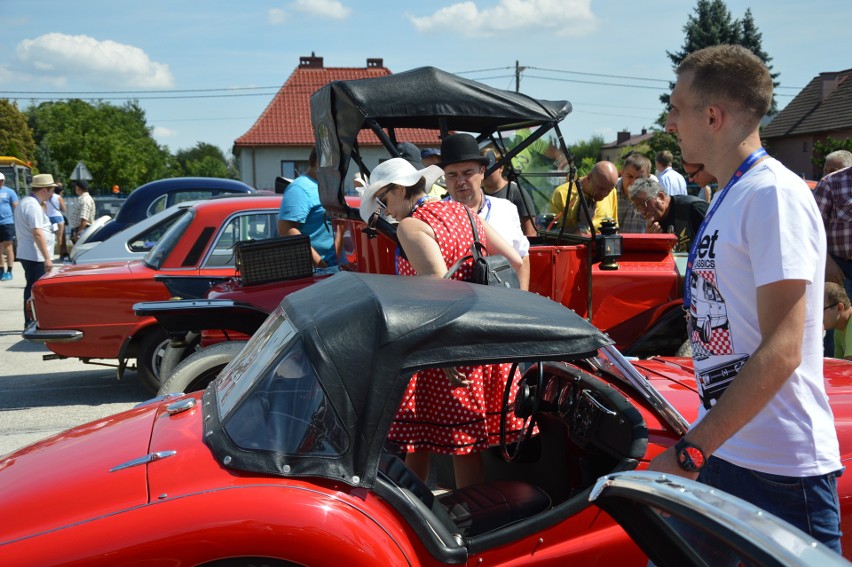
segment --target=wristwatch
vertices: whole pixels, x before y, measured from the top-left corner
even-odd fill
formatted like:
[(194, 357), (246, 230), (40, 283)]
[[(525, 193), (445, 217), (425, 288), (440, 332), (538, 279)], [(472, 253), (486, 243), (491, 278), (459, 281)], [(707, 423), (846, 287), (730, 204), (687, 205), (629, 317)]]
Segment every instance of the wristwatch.
[(685, 438), (681, 438), (675, 446), (675, 450), (677, 463), (682, 470), (689, 472), (700, 472), (706, 463), (705, 455), (700, 447), (692, 443), (687, 442)]

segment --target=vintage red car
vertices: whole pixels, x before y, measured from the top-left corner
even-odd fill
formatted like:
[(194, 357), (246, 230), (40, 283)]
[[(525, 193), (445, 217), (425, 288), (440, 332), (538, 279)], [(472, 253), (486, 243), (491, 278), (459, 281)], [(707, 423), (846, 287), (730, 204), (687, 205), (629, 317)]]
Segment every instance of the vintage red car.
[[(341, 273), (288, 296), (241, 353), (203, 393), (155, 399), (132, 410), (75, 428), (0, 459), (0, 565), (271, 565), (413, 566), (417, 565), (646, 566), (649, 557), (659, 566), (738, 564), (753, 565), (840, 565), (849, 563), (796, 530), (751, 505), (684, 479), (637, 470), (685, 432), (698, 404), (690, 363), (685, 359), (626, 360), (612, 345), (611, 340), (573, 312), (546, 298), (516, 291), (438, 279)], [(385, 441), (410, 376), (422, 368), (505, 362), (519, 365), (506, 384), (501, 414), (524, 418), (522, 430), (501, 433), (501, 445), (482, 453), (487, 482), (460, 489), (439, 469), (438, 488), (419, 481)], [(852, 400), (852, 363), (837, 361), (826, 365), (827, 385), (837, 421), (844, 464), (850, 462), (850, 424), (842, 416)], [(852, 512), (848, 475), (839, 479), (844, 524)], [(486, 320), (489, 340), (480, 340)]]
[[(136, 359), (137, 367), (145, 383), (154, 391), (159, 390), (158, 362), (168, 338), (166, 331), (152, 318), (139, 318), (134, 313), (131, 306), (140, 301), (168, 300), (173, 297), (201, 297), (211, 285), (235, 275), (235, 246), (239, 241), (269, 239), (277, 234), (277, 214), (280, 204), (280, 195), (258, 195), (216, 198), (194, 204), (185, 215), (175, 222), (142, 260), (119, 262), (62, 266), (40, 279), (33, 287), (31, 305), (35, 320), (23, 333), (25, 339), (45, 343), (56, 356), (80, 358), (86, 361), (98, 359), (117, 359), (119, 375), (123, 372), (129, 360)], [(315, 282), (313, 274), (290, 286), (298, 288)]]
[[(397, 144), (414, 129), (475, 132), (481, 140), (499, 144), (515, 129), (536, 127), (536, 133), (511, 148), (493, 168), (509, 165), (510, 160), (540, 137), (552, 134), (561, 141), (560, 123), (572, 110), (569, 102), (537, 100), (523, 94), (496, 89), (432, 68), (423, 68), (378, 78), (330, 83), (311, 96), (311, 112), (318, 148), (322, 148), (318, 177), (321, 199), (340, 236), (341, 251), (338, 258), (341, 269), (360, 272), (394, 274), (396, 249), (394, 226), (376, 217), (367, 226), (344, 193), (344, 180), (351, 176), (350, 168), (359, 167), (368, 175), (357, 143), (370, 132), (383, 142), (390, 155), (398, 155)], [(600, 234), (585, 236), (543, 231), (530, 242), (530, 290), (567, 306), (606, 332), (625, 353), (632, 356), (675, 353), (687, 341), (682, 309), (682, 275), (672, 251), (676, 240), (672, 235)], [(138, 313), (157, 314), (163, 324), (178, 337), (181, 330), (192, 333), (189, 339), (181, 339), (166, 351), (162, 393), (202, 388), (243, 345), (218, 345), (215, 350), (197, 351), (197, 345), (211, 346), (225, 339), (247, 339), (230, 331), (245, 330), (247, 313), (270, 313), (289, 290), (273, 285), (244, 287), (238, 279), (212, 287), (206, 298), (223, 302), (188, 302), (161, 307), (141, 305)], [(181, 377), (166, 385), (177, 362), (185, 359)], [(505, 168), (523, 184), (525, 178), (509, 167)]]

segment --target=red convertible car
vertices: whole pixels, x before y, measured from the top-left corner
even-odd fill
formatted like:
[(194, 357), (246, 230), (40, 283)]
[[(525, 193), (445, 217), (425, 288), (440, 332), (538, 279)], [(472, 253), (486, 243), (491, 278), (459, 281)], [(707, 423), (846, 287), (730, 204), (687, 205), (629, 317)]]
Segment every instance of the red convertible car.
[[(158, 363), (168, 339), (166, 332), (154, 319), (137, 317), (132, 310), (133, 303), (146, 300), (167, 300), (173, 297), (201, 297), (211, 285), (235, 275), (235, 244), (242, 241), (267, 239), (277, 234), (277, 214), (280, 204), (281, 195), (253, 195), (217, 198), (196, 203), (170, 227), (143, 260), (62, 266), (42, 278), (33, 286), (31, 304), (34, 321), (23, 333), (25, 339), (45, 343), (55, 356), (79, 358), (87, 362), (98, 359), (117, 359), (119, 376), (123, 373), (129, 360), (135, 359), (144, 382), (155, 392), (159, 389)], [(312, 276), (292, 285), (297, 288), (314, 283)]]
[[(723, 493), (680, 478), (637, 470), (685, 432), (698, 404), (691, 367), (685, 359), (629, 362), (612, 346), (612, 341), (576, 314), (549, 299), (516, 291), (445, 280), (391, 276), (341, 273), (288, 296), (241, 353), (203, 393), (155, 399), (132, 410), (79, 427), (14, 452), (0, 462), (0, 565), (271, 565), (404, 566), (425, 565), (521, 565), (646, 566), (649, 558), (658, 566), (711, 565), (848, 565), (844, 559), (767, 513)], [(421, 368), (512, 362), (518, 369), (504, 385), (500, 445), (482, 453), (487, 481), (460, 489), (439, 474), (437, 486), (421, 482), (385, 440), (410, 376)], [(852, 365), (839, 361), (826, 367), (830, 399), (839, 416), (852, 400)], [(851, 436), (846, 420), (837, 420), (844, 463), (848, 463)], [(844, 524), (850, 517), (849, 482), (840, 477)], [(507, 431), (508, 415), (523, 418), (521, 430)], [(488, 340), (481, 339), (487, 321)]]
[[(404, 141), (415, 130), (430, 130), (435, 136), (452, 131), (474, 132), (480, 141), (502, 146), (513, 131), (536, 127), (535, 133), (510, 149), (491, 169), (503, 167), (523, 185), (525, 176), (513, 169), (510, 160), (543, 136), (550, 135), (562, 142), (559, 124), (571, 111), (570, 102), (537, 100), (523, 94), (497, 89), (429, 67), (378, 78), (331, 82), (311, 96), (311, 118), (321, 155), (318, 179), (321, 199), (341, 238), (341, 252), (337, 260), (342, 269), (356, 272), (394, 274), (396, 247), (394, 226), (376, 217), (366, 224), (344, 194), (344, 183), (355, 166), (368, 175), (358, 144), (371, 135), (380, 141), (391, 155), (398, 155), (397, 141)], [(631, 356), (675, 354), (686, 341), (686, 328), (681, 311), (682, 276), (672, 251), (676, 240), (672, 235), (615, 234), (615, 229), (585, 236), (543, 231), (530, 241), (530, 291), (548, 297), (574, 310), (611, 336), (618, 347)], [(136, 312), (149, 316), (156, 311), (161, 322), (178, 337), (192, 331), (189, 339), (181, 338), (165, 353), (162, 393), (202, 388), (243, 345), (239, 344), (217, 346), (215, 350), (197, 351), (197, 345), (209, 346), (228, 338), (246, 339), (232, 330), (246, 331), (246, 320), (255, 321), (257, 312), (270, 313), (289, 290), (273, 285), (244, 287), (238, 279), (212, 287), (206, 298), (224, 301), (172, 303), (165, 310), (146, 304)], [(166, 385), (178, 360), (186, 360), (181, 377)], [(167, 323), (163, 318), (166, 310), (173, 313)]]

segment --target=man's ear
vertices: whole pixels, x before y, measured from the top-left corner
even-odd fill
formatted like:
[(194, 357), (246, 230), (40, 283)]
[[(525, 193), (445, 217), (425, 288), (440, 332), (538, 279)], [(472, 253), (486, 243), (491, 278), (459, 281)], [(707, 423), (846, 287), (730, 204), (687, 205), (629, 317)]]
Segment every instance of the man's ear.
[(724, 109), (720, 106), (712, 105), (705, 110), (707, 124), (713, 131), (720, 129), (722, 125), (728, 116)]

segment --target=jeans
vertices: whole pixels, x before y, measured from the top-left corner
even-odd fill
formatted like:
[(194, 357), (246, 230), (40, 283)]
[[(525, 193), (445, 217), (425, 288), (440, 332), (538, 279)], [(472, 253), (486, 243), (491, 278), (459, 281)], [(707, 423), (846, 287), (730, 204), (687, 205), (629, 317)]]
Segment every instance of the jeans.
[(739, 467), (716, 457), (710, 457), (698, 478), (700, 482), (718, 488), (753, 504), (788, 522), (840, 554), (840, 514), (836, 480), (843, 470), (814, 477), (788, 477), (769, 474)]
[(24, 311), (25, 325), (29, 324), (31, 320), (28, 316), (26, 309), (26, 304), (31, 296), (31, 290), (33, 285), (39, 278), (45, 274), (45, 265), (43, 261), (34, 261), (18, 258), (24, 270), (26, 283), (24, 289), (23, 302), (24, 300)]

